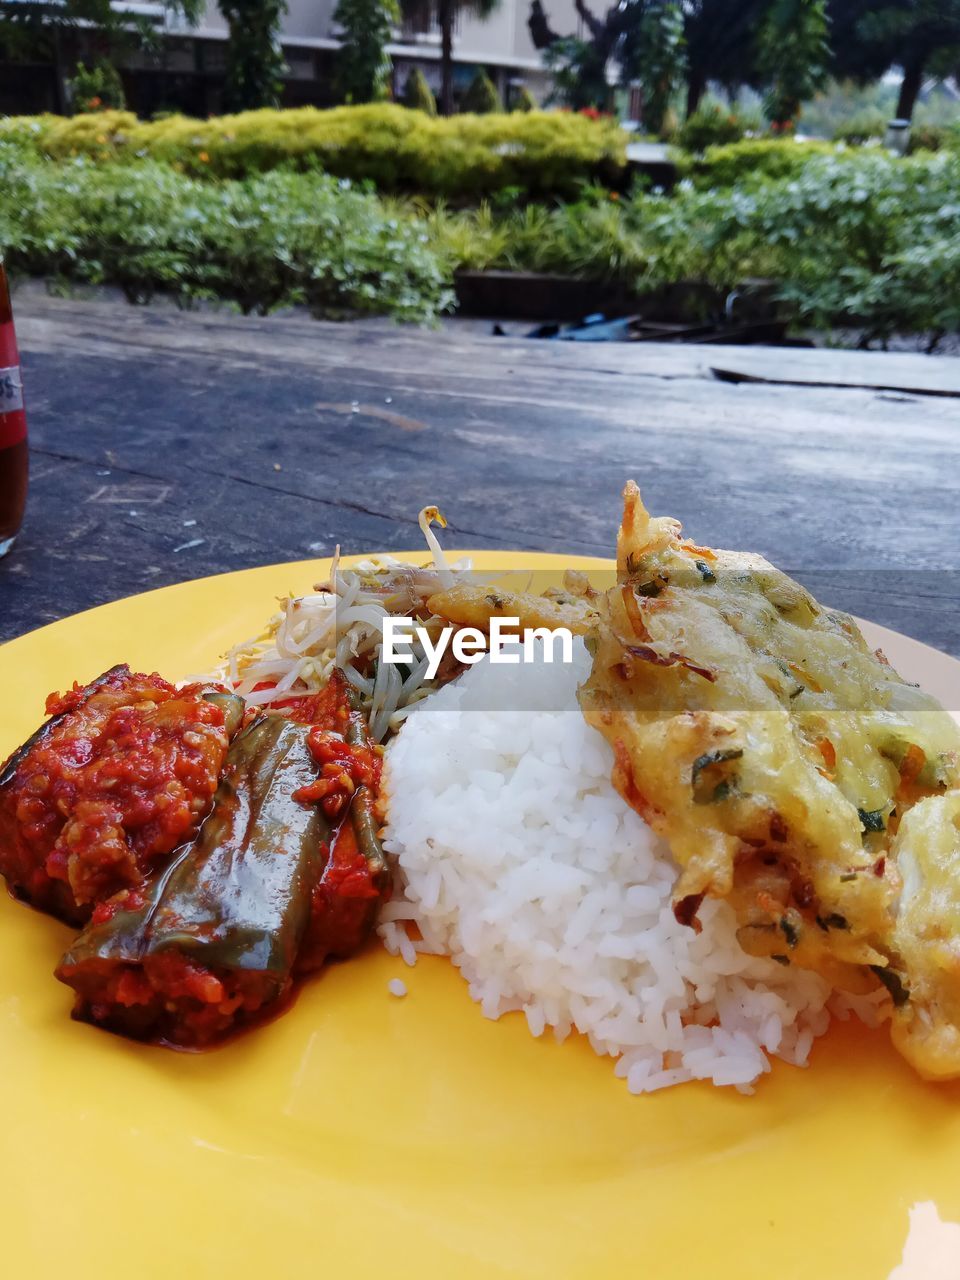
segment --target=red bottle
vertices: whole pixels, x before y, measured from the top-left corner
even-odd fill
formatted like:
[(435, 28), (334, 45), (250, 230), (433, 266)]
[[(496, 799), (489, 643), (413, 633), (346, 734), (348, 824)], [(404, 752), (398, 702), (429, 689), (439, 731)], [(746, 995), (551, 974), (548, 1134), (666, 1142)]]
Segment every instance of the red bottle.
[(28, 453), (26, 417), (24, 412), (22, 383), (7, 280), (2, 261), (0, 261), (0, 557), (9, 550), (21, 525), (26, 499), (28, 479)]

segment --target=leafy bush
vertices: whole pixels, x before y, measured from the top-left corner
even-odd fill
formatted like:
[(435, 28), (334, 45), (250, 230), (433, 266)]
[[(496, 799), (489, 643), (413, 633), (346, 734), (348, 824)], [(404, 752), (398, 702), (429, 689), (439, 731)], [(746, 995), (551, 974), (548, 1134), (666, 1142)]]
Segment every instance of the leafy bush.
[(887, 291), (884, 298), (885, 305), (895, 318), (895, 327), (931, 335), (931, 347), (946, 334), (960, 332), (960, 235), (924, 234), (921, 228), (921, 237), (917, 243), (891, 256), (886, 263), (887, 270), (879, 283)]
[(565, 204), (529, 203), (519, 209), (501, 196), (472, 210), (452, 210), (440, 199), (429, 209), (359, 191), (322, 174), (279, 170), (239, 180), (197, 180), (155, 160), (121, 163), (80, 157), (61, 163), (38, 156), (35, 148), (0, 143), (0, 248), (6, 245), (12, 265), (34, 273), (121, 284), (134, 299), (163, 288), (184, 299), (217, 296), (260, 311), (299, 300), (322, 312), (357, 309), (430, 320), (448, 301), (447, 285), (458, 267), (539, 270), (620, 283), (639, 291), (683, 280), (700, 280), (727, 291), (749, 277), (771, 278), (802, 319), (815, 325), (862, 326), (869, 338), (883, 338), (901, 328), (936, 335), (960, 328), (960, 154), (949, 150), (899, 159), (878, 148), (846, 148), (765, 140), (708, 151), (699, 178), (713, 170), (724, 179), (707, 190), (684, 180), (670, 196), (641, 190), (627, 198), (600, 186), (581, 186), (578, 200)]
[(542, 205), (528, 205), (499, 216), (485, 203), (477, 209), (450, 213), (441, 206), (428, 216), (431, 239), (453, 270), (522, 270), (563, 274), (598, 280), (638, 283), (649, 269), (648, 255), (642, 238), (614, 202), (581, 202), (548, 208)]
[(0, 120), (0, 136), (28, 142), (57, 159), (82, 154), (99, 160), (149, 157), (182, 166), (185, 173), (240, 178), (282, 166), (298, 169), (319, 169), (357, 182), (369, 180), (382, 191), (407, 191), (469, 200), (513, 185), (540, 195), (574, 195), (585, 179), (615, 184), (625, 170), (625, 135), (613, 120), (593, 120), (571, 113), (502, 113), (434, 119), (392, 103), (330, 109), (263, 110), (201, 121), (179, 116), (141, 123), (130, 113), (109, 112), (93, 117), (16, 117)]
[(764, 179), (781, 179), (799, 176), (814, 157), (836, 154), (836, 148), (830, 143), (816, 141), (798, 142), (791, 138), (743, 140), (726, 146), (709, 147), (702, 157), (689, 160), (681, 166), (684, 175), (690, 177), (697, 189), (727, 188)]
[(535, 205), (498, 216), (487, 207), (455, 214), (441, 208), (428, 217), (431, 238), (452, 268), (550, 270), (618, 283), (641, 291), (680, 281), (700, 279), (726, 292), (751, 276), (772, 279), (803, 320), (817, 326), (861, 326), (868, 339), (883, 339), (900, 328), (937, 336), (960, 328), (960, 207), (954, 195), (960, 184), (960, 156), (944, 153), (902, 160), (873, 149), (855, 156), (829, 150), (811, 155), (799, 171), (774, 180), (760, 176), (730, 188), (701, 191), (685, 183), (672, 195), (640, 192), (628, 200), (594, 200), (550, 209)]
[(679, 116), (671, 105), (664, 110), (663, 116), (657, 136), (660, 141), (671, 143), (675, 141), (680, 130)]
[(529, 88), (525, 85), (520, 85), (512, 94), (510, 102), (510, 111), (528, 112), (537, 110), (537, 102)]
[(871, 140), (884, 138), (888, 118), (881, 110), (868, 108), (852, 115), (838, 124), (833, 133), (834, 142), (841, 142), (851, 145), (861, 145)]
[[(646, 251), (659, 279), (704, 278), (727, 288), (752, 275), (781, 281), (781, 296), (793, 302), (801, 316), (819, 327), (840, 323), (862, 325), (868, 338), (884, 338), (901, 327), (934, 334), (956, 330), (957, 300), (939, 274), (950, 280), (956, 244), (960, 243), (960, 206), (954, 197), (960, 183), (960, 156), (944, 153), (902, 160), (880, 151), (866, 151), (850, 160), (850, 153), (812, 155), (801, 169), (780, 180), (761, 180), (724, 190), (698, 191), (689, 186), (674, 200), (653, 196), (640, 196), (633, 217), (641, 220)], [(909, 267), (909, 289), (903, 282)]]
[(461, 105), (462, 112), (481, 114), (503, 112), (503, 105), (498, 90), (486, 72), (479, 69), (466, 90)]
[(431, 320), (451, 301), (441, 260), (425, 242), (425, 224), (384, 205), (376, 196), (351, 189), (325, 175), (276, 172), (239, 181), (199, 182), (155, 161), (126, 165), (93, 163), (83, 158), (60, 165), (8, 145), (0, 147), (0, 245), (14, 269), (77, 281), (120, 284), (132, 301), (146, 300), (157, 290), (167, 290), (181, 299), (216, 298), (235, 302), (245, 311), (266, 312), (279, 306), (302, 302), (318, 313), (373, 312), (408, 320)]
[(437, 106), (435, 97), (422, 71), (417, 67), (411, 67), (405, 82), (402, 98), (403, 105), (409, 109), (420, 110), (430, 117), (437, 117)]
[(69, 83), (70, 98), (77, 113), (123, 109), (126, 104), (124, 88), (118, 70), (106, 59), (100, 59), (90, 68), (81, 63), (77, 64), (76, 73)]
[(931, 151), (935, 152), (949, 146), (954, 138), (960, 138), (955, 129), (943, 125), (923, 124), (914, 123), (911, 128), (908, 152), (914, 154), (920, 151)]
[(708, 147), (717, 146), (738, 142), (743, 138), (745, 130), (742, 121), (736, 113), (718, 103), (713, 103), (701, 107), (680, 126), (675, 136), (675, 142), (686, 150), (698, 154), (706, 151)]
[[(882, 136), (887, 121), (897, 115), (899, 84), (880, 80), (863, 85), (848, 81), (842, 82), (831, 81), (823, 91), (804, 104), (801, 118), (804, 133), (825, 138), (835, 138), (840, 127), (851, 118), (869, 125), (869, 136)], [(915, 107), (912, 118), (914, 125), (927, 124), (950, 126), (960, 118), (960, 106), (948, 90), (941, 86), (932, 89)], [(870, 122), (881, 121), (879, 135), (876, 123)]]

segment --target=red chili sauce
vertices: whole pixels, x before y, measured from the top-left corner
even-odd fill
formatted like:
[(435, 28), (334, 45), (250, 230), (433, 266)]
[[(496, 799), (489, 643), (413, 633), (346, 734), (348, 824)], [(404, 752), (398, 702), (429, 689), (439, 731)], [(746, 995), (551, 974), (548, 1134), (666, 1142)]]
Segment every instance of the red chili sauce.
[(161, 859), (195, 834), (212, 801), (227, 748), (223, 709), (201, 698), (198, 686), (180, 691), (157, 675), (142, 675), (119, 666), (93, 685), (49, 697), (46, 710), (52, 718), (4, 771), (0, 794), (0, 868), (14, 894), (73, 923), (87, 919), (94, 904), (125, 888), (138, 886)]
[(358, 844), (350, 816), (350, 805), (358, 787), (365, 786), (375, 798), (379, 795), (382, 773), (382, 750), (365, 742), (356, 744), (346, 741), (351, 715), (345, 683), (335, 675), (320, 694), (280, 702), (283, 714), (312, 725), (308, 745), (320, 768), (320, 778), (294, 795), (303, 803), (319, 803), (328, 819), (340, 823), (332, 837), (330, 851), (323, 875), (313, 894), (310, 924), (296, 964), (299, 972), (315, 971), (329, 958), (345, 958), (356, 952), (370, 936), (384, 892), (377, 883)]
[[(59, 974), (77, 990), (83, 1017), (128, 1035), (153, 1040), (176, 1048), (203, 1049), (224, 1041), (227, 1036), (286, 1009), (295, 992), (295, 978), (320, 968), (330, 958), (349, 958), (367, 941), (375, 924), (378, 908), (388, 889), (385, 875), (372, 869), (358, 844), (350, 809), (361, 799), (371, 805), (379, 791), (382, 769), (382, 750), (370, 744), (356, 714), (352, 712), (343, 680), (335, 676), (320, 694), (284, 700), (273, 707), (286, 717), (311, 726), (307, 745), (320, 770), (317, 779), (296, 791), (291, 798), (307, 806), (319, 805), (332, 828), (328, 847), (323, 847), (323, 870), (310, 891), (308, 923), (287, 966), (261, 970), (227, 969), (175, 950), (145, 955), (135, 964), (119, 963), (105, 956)], [(145, 903), (137, 888), (96, 906), (91, 925), (108, 922), (118, 911), (139, 911)]]
[(83, 1003), (83, 1018), (136, 1039), (145, 1039), (177, 1049), (200, 1050), (215, 1046), (231, 1034), (272, 1014), (283, 1012), (293, 995), (293, 975), (267, 974), (260, 971), (233, 970), (220, 974), (176, 951), (147, 956), (138, 965), (116, 964), (104, 959), (84, 966), (82, 975), (71, 975), (70, 981)]

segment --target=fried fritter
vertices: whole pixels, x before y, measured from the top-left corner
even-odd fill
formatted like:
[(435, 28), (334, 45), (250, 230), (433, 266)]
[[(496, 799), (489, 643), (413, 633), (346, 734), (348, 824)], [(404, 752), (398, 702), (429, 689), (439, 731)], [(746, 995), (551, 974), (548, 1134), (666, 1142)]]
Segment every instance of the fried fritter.
[[(433, 595), (427, 601), (427, 608), (438, 617), (457, 624), (487, 630), (492, 617), (518, 617), (519, 629), (543, 627), (553, 628), (566, 627), (574, 634), (582, 634), (596, 622), (597, 610), (590, 594), (578, 595), (570, 591), (553, 590), (550, 594), (539, 595), (482, 585), (459, 585)], [(583, 575), (567, 574), (568, 579), (578, 579)]]
[[(804, 588), (757, 556), (711, 550), (684, 540), (676, 520), (651, 518), (631, 482), (618, 543), (618, 584), (601, 600), (592, 676), (580, 692), (583, 715), (611, 742), (616, 756), (614, 783), (628, 802), (668, 841), (681, 870), (674, 899), (677, 918), (697, 927), (696, 913), (705, 894), (731, 901), (746, 951), (817, 969), (844, 985), (882, 980), (897, 1002), (895, 1043), (920, 1071), (933, 1076), (960, 1075), (960, 835), (952, 818), (960, 786), (960, 729), (934, 699), (900, 678), (881, 655), (871, 652), (851, 617), (820, 605)], [(927, 901), (941, 901), (938, 928), (930, 932)]]

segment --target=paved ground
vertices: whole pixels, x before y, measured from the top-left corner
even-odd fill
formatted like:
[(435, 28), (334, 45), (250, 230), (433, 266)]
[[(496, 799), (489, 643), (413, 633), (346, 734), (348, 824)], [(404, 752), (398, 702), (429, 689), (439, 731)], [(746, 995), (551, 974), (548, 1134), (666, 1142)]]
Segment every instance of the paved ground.
[[(31, 501), (22, 538), (0, 569), (0, 640), (106, 600), (179, 580), (241, 567), (329, 553), (339, 540), (346, 552), (418, 546), (417, 511), (426, 501), (439, 503), (451, 520), (450, 544), (611, 554), (622, 483), (633, 475), (653, 510), (679, 515), (692, 535), (717, 545), (755, 548), (799, 575), (831, 601), (960, 655), (960, 398), (960, 361), (951, 358), (754, 348), (548, 343), (485, 336), (475, 328), (431, 333), (376, 324), (335, 325), (294, 318), (255, 319), (52, 299), (32, 294), (17, 303), (33, 449)], [(788, 383), (725, 385), (711, 376), (710, 365)]]

